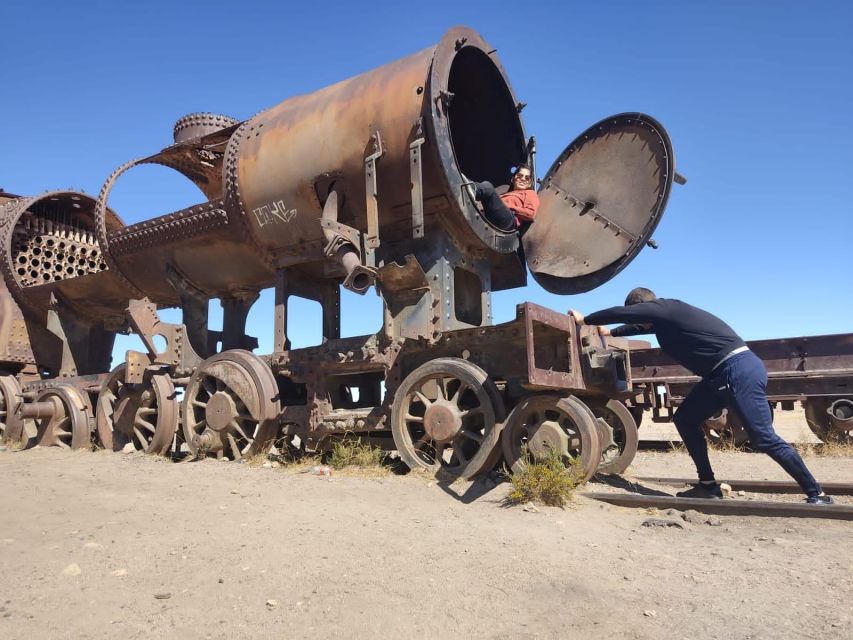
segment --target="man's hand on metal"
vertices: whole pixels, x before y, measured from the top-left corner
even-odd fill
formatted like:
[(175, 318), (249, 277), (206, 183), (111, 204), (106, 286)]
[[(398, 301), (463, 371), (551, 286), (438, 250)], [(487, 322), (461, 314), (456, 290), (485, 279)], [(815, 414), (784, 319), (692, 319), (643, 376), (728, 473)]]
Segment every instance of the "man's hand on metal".
[(584, 325), (584, 315), (578, 311), (570, 309), (568, 313), (573, 317), (577, 325)]

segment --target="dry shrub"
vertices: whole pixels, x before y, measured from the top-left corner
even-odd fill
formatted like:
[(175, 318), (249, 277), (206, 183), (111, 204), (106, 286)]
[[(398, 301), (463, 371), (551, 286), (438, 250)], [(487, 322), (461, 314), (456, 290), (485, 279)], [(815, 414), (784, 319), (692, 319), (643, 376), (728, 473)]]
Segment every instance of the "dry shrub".
[(362, 443), (360, 439), (354, 440), (343, 440), (334, 444), (328, 459), (328, 464), (337, 470), (349, 467), (357, 467), (362, 469), (381, 467), (385, 456), (384, 451), (378, 447), (368, 444)]
[[(532, 502), (552, 506), (562, 507), (572, 498), (573, 492), (583, 475), (579, 458), (572, 459), (567, 467), (563, 457), (556, 451), (550, 450), (543, 459), (526, 463), (521, 471), (510, 476), (510, 480), (512, 487), (505, 499), (505, 503), (511, 505)], [(527, 458), (525, 451), (522, 457)]]
[(792, 446), (799, 452), (802, 457), (816, 456), (817, 457), (829, 457), (833, 458), (842, 457), (853, 457), (853, 442), (830, 441), (821, 443), (792, 443)]

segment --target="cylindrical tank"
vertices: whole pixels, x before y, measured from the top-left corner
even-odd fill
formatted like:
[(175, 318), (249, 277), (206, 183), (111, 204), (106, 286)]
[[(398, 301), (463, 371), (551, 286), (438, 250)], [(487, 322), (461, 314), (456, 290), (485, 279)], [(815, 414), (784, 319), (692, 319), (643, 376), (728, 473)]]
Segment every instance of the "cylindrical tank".
[[(375, 266), (390, 261), (403, 262), (406, 254), (413, 252), (412, 186), (413, 162), (420, 168), (426, 247), (435, 232), (450, 233), (465, 251), (510, 253), (518, 247), (518, 234), (498, 229), (485, 220), (463, 188), (464, 177), (501, 184), (509, 181), (511, 167), (526, 158), (526, 141), (515, 97), (493, 49), (475, 32), (461, 26), (448, 31), (434, 47), (315, 92), (288, 99), (234, 127), (229, 119), (206, 117), (212, 124), (201, 137), (176, 139), (176, 144), (149, 158), (129, 163), (112, 175), (102, 191), (103, 207), (116, 178), (135, 164), (151, 162), (173, 167), (194, 181), (211, 201), (99, 236), (107, 258), (135, 287), (134, 297), (144, 294), (160, 305), (176, 305), (177, 297), (165, 274), (171, 267), (208, 297), (228, 297), (236, 291), (270, 287), (277, 268), (296, 267), (313, 278), (339, 278), (342, 272), (324, 252), (328, 241), (320, 222), (324, 202), (333, 187), (341, 196), (337, 222), (378, 238)], [(367, 183), (374, 190), (365, 160), (374, 154), (377, 228), (368, 226)], [(180, 120), (196, 122), (197, 115)], [(221, 168), (221, 177), (210, 172)]]
[(449, 30), (436, 46), (313, 93), (291, 98), (245, 122), (230, 140), (225, 162), (227, 198), (245, 214), (254, 238), (277, 259), (293, 256), (315, 259), (324, 242), (318, 218), (331, 181), (344, 191), (346, 202), (338, 221), (368, 232), (365, 162), (369, 155), (383, 153), (375, 160), (380, 242), (411, 238), (411, 145), (424, 137), (420, 158), (423, 181), (423, 197), (427, 211), (440, 211), (456, 236), (503, 253), (517, 248), (517, 234), (504, 232), (487, 223), (462, 191), (463, 174), (472, 179), (506, 184), (511, 167), (524, 159), (526, 141), (515, 98), (494, 50), (475, 32), (462, 27)]

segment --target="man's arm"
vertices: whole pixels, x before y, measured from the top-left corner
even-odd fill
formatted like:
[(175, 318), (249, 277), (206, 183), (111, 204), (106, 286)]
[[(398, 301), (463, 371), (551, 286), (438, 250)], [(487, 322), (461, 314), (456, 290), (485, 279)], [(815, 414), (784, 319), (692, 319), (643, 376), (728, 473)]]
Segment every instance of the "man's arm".
[(632, 325), (646, 324), (666, 319), (668, 314), (666, 308), (657, 300), (626, 306), (619, 306), (598, 311), (585, 317), (581, 316), (581, 322), (592, 325), (599, 325), (621, 323)]
[[(653, 329), (649, 323), (644, 324), (629, 324), (620, 326), (608, 331), (610, 332), (606, 335), (611, 335), (615, 337), (624, 337), (654, 333)], [(600, 327), (602, 330), (604, 327)]]

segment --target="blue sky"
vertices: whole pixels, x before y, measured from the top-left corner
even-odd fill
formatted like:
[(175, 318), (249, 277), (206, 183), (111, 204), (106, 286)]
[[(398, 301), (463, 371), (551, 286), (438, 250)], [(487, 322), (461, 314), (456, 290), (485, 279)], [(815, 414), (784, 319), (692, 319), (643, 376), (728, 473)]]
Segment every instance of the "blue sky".
[[(1, 5), (0, 188), (23, 194), (70, 186), (95, 194), (115, 166), (169, 145), (174, 121), (187, 112), (212, 111), (244, 119), (292, 95), (310, 92), (434, 44), (448, 27), (462, 23), (480, 32), (497, 49), (518, 97), (529, 105), (523, 113), (528, 133), (537, 135), (540, 164), (545, 168), (576, 135), (601, 118), (622, 111), (645, 111), (663, 123), (674, 142), (678, 170), (689, 178), (687, 186), (676, 186), (655, 237), (661, 248), (645, 251), (616, 278), (593, 292), (567, 298), (549, 294), (535, 285), (494, 295), (495, 321), (512, 319), (516, 303), (529, 300), (560, 310), (576, 308), (586, 312), (619, 303), (630, 288), (643, 284), (665, 297), (677, 297), (719, 314), (747, 339), (853, 331), (850, 268), (853, 209), (853, 4), (844, 2), (710, 2), (409, 3), (169, 2), (6, 2)], [(110, 203), (128, 224), (201, 201), (194, 187), (167, 169), (143, 166), (120, 179)], [(378, 297), (345, 295), (342, 310), (345, 336), (374, 332), (382, 319)], [(272, 350), (272, 302), (267, 292), (251, 313), (249, 331), (261, 339), (261, 353)], [(317, 342), (319, 310), (308, 303), (297, 308), (303, 320), (291, 328), (297, 345)]]

